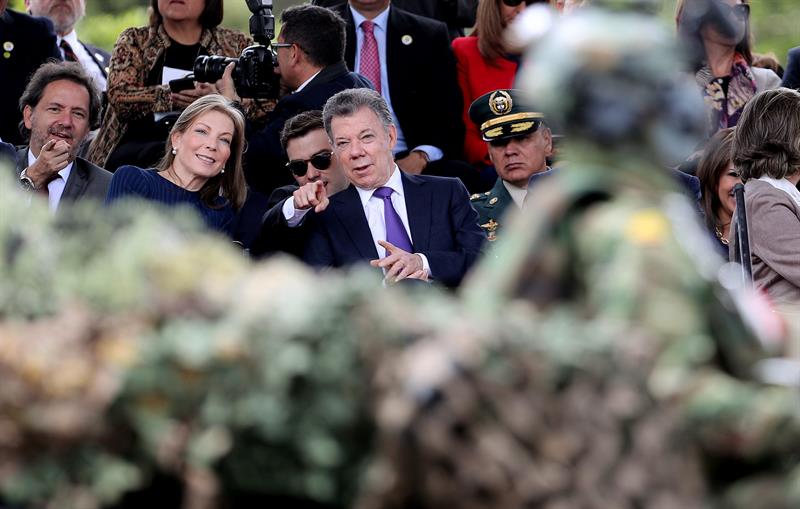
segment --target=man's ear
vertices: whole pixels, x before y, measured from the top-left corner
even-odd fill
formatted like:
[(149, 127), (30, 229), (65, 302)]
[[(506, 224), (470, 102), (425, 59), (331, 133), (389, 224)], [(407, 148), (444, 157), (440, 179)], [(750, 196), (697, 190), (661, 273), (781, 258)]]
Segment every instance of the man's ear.
[(389, 137), (389, 141), (390, 149), (393, 150), (397, 142), (397, 129), (395, 125), (394, 124), (390, 124), (387, 129), (387, 133)]
[(26, 129), (32, 129), (32, 118), (33, 110), (30, 105), (25, 105), (23, 109), (23, 117), (24, 125)]
[(552, 134), (550, 128), (543, 127), (542, 135), (545, 144), (544, 151), (546, 157), (551, 157), (553, 154), (553, 149)]

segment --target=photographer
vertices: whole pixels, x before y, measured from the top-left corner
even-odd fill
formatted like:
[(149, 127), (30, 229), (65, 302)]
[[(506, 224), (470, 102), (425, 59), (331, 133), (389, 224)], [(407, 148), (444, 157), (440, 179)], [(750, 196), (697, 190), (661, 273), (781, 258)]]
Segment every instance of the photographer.
[[(372, 88), (371, 83), (360, 75), (348, 71), (344, 59), (345, 33), (345, 23), (339, 16), (325, 8), (308, 5), (287, 8), (281, 15), (282, 28), (277, 43), (272, 44), (276, 51), (282, 90), (289, 92), (278, 101), (274, 110), (268, 117), (266, 126), (259, 130), (248, 134), (248, 149), (245, 155), (245, 174), (250, 187), (267, 195), (273, 190), (292, 181), (292, 177), (285, 167), (286, 156), (280, 142), (280, 134), (286, 121), (297, 114), (311, 110), (321, 110), (328, 98), (342, 90), (352, 88)], [(220, 92), (231, 100), (238, 100), (230, 75), (233, 66), (229, 65), (220, 84)]]
[[(126, 163), (144, 168), (153, 167), (163, 155), (166, 137), (179, 113), (199, 97), (218, 92), (214, 84), (189, 82), (189, 89), (171, 90), (168, 82), (191, 73), (196, 57), (200, 55), (223, 55), (237, 58), (243, 49), (253, 43), (251, 38), (239, 31), (220, 27), (223, 16), (223, 0), (187, 0), (183, 2), (150, 1), (150, 22), (148, 26), (127, 29), (121, 34), (113, 49), (108, 81), (108, 107), (103, 119), (100, 131), (90, 147), (88, 160), (111, 171)], [(248, 100), (243, 104), (248, 117), (252, 119), (264, 116), (273, 103), (265, 101), (255, 102)]]

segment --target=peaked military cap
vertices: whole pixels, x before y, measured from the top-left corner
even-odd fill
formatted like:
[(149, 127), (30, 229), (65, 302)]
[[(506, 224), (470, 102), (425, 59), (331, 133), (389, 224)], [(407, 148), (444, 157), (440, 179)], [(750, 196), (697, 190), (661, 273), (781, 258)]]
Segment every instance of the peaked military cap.
[(499, 89), (480, 96), (471, 105), (469, 109), (470, 120), (480, 129), (483, 141), (489, 141), (523, 135), (538, 130), (544, 117), (542, 113), (536, 111), (524, 102), (522, 91), (510, 89)]

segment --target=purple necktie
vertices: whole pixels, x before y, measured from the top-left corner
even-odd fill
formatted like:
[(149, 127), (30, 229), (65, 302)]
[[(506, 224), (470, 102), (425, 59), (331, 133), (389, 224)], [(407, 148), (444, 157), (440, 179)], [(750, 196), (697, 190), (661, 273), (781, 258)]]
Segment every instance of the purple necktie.
[(408, 235), (399, 215), (394, 208), (391, 199), (393, 189), (389, 187), (380, 187), (374, 191), (373, 196), (383, 199), (384, 205), (384, 215), (386, 231), (386, 240), (395, 246), (408, 252), (413, 254), (413, 248)]
[(373, 83), (377, 92), (381, 94), (381, 69), (377, 41), (374, 34), (374, 22), (365, 19), (360, 25), (363, 31), (364, 36), (360, 53), (359, 72)]

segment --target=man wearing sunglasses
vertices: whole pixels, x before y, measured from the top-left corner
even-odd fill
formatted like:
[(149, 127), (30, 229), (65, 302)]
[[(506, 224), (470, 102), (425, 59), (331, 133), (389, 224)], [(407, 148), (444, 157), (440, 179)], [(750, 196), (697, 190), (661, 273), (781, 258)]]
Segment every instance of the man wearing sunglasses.
[(330, 196), (346, 188), (349, 184), (333, 154), (330, 142), (324, 129), (321, 110), (313, 110), (294, 116), (286, 122), (281, 133), (281, 143), (289, 159), (286, 167), (295, 178), (297, 185), (289, 185), (278, 188), (270, 196), (268, 202), (268, 211), (264, 216), (259, 237), (251, 248), (251, 254), (257, 256), (280, 251), (301, 257), (308, 231), (306, 216), (312, 209), (316, 213), (321, 213), (328, 205)]
[(496, 183), (490, 191), (471, 195), (470, 200), (479, 215), (479, 225), (486, 231), (489, 242), (496, 240), (502, 217), (507, 208), (521, 208), (526, 197), (532, 176), (539, 176), (552, 171), (547, 165), (546, 158), (552, 153), (552, 138), (550, 130), (543, 122), (543, 115), (526, 106), (519, 91), (502, 89), (490, 92), (476, 99), (469, 108), (470, 118), (480, 131), (483, 140), (487, 142), (489, 155), (498, 175)]

